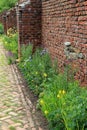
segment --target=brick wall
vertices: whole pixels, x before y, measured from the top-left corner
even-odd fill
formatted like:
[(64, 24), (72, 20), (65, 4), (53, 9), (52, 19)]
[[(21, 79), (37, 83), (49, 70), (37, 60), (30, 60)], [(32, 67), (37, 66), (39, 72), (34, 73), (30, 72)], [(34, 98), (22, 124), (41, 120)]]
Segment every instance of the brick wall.
[(10, 9), (12, 10), (7, 11), (6, 16), (6, 25), (7, 23), (6, 27), (7, 25), (7, 31), (9, 28), (13, 28), (13, 27), (17, 28), (17, 24), (16, 13), (16, 9), (14, 8)]
[[(20, 21), (19, 30), (20, 43), (22, 44), (26, 44), (30, 42), (31, 43), (36, 46), (36, 45), (41, 44), (41, 4), (40, 0), (34, 0), (28, 1), (28, 0), (24, 2), (22, 3), (23, 4), (19, 3), (19, 23)], [(22, 2), (21, 0), (20, 2)]]
[[(87, 1), (85, 0), (47, 0), (43, 0), (42, 5), (42, 43), (43, 43), (45, 47), (47, 47), (53, 59), (56, 57), (58, 60), (59, 66), (62, 67), (66, 65), (66, 63), (70, 64), (74, 67), (72, 68), (77, 68), (76, 80), (77, 79), (78, 79), (83, 83), (85, 82), (87, 85)], [(71, 57), (67, 56), (65, 52), (66, 48), (67, 47), (63, 44), (66, 42), (70, 42), (71, 44), (70, 46), (73, 48), (74, 52), (68, 53), (68, 51), (67, 50), (68, 55), (72, 53), (72, 55)], [(76, 53), (80, 54), (83, 56), (81, 57), (74, 57)], [(79, 67), (79, 71), (78, 69)]]
[(17, 28), (17, 22), (16, 13), (16, 9), (14, 8), (11, 9), (7, 11), (4, 11), (4, 12), (0, 14), (0, 21), (4, 26), (4, 32), (7, 33), (7, 31), (9, 28), (13, 28), (13, 27)]

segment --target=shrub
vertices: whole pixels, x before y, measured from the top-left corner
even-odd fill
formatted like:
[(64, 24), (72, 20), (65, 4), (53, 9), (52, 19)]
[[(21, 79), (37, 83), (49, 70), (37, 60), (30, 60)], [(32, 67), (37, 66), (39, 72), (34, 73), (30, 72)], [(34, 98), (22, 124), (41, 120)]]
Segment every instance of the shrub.
[(15, 33), (14, 29), (9, 29), (8, 31), (8, 35), (4, 35), (3, 38), (3, 43), (6, 50), (9, 50), (7, 52), (8, 62), (9, 64), (15, 62), (15, 58), (16, 60), (18, 56), (18, 36), (16, 32)]
[(28, 45), (30, 46), (23, 46), (22, 49), (22, 55), (21, 62), (19, 64), (20, 69), (21, 69), (23, 74), (29, 85), (29, 86), (32, 90), (33, 91), (38, 95), (41, 91), (42, 92), (45, 86), (45, 84), (44, 86), (45, 82), (49, 82), (49, 75), (52, 75), (53, 71), (52, 73), (52, 69), (51, 64), (52, 66), (51, 60), (49, 55), (45, 50), (37, 49), (37, 50), (33, 56), (32, 53), (32, 45)]

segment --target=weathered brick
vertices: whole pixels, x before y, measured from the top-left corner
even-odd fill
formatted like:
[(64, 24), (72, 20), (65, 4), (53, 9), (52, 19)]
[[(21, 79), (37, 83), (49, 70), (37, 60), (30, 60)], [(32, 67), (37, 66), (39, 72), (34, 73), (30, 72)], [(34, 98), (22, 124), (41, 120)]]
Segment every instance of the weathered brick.
[[(79, 59), (76, 61), (72, 60), (72, 65), (73, 63), (78, 65), (79, 70), (76, 75), (76, 79), (78, 79), (82, 82), (86, 82), (87, 83), (86, 75), (85, 73), (87, 70), (86, 66), (87, 52), (87, 36), (86, 38), (87, 32), (87, 16), (86, 18), (87, 10), (87, 3), (86, 1), (82, 1), (74, 0), (70, 1), (66, 0), (66, 1), (52, 0), (48, 0), (50, 1), (43, 1), (42, 4), (42, 42), (46, 48), (47, 47), (51, 55), (53, 60), (56, 57), (58, 60), (60, 68), (61, 67), (63, 67), (66, 61), (66, 57), (64, 53), (64, 42), (68, 41), (71, 42), (72, 46), (75, 46), (73, 47), (78, 48), (79, 51), (83, 53), (84, 57), (84, 59), (83, 60)], [(56, 47), (55, 49), (55, 45), (56, 43)]]

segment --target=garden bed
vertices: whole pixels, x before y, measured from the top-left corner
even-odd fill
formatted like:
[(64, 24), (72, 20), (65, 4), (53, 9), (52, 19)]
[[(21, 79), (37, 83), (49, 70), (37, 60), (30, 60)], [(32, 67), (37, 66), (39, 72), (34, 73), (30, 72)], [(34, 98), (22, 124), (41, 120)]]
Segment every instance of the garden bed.
[[(40, 116), (40, 114), (38, 110), (41, 109), (43, 114), (46, 118), (49, 124), (49, 126), (50, 130), (87, 130), (87, 89), (83, 87), (80, 87), (79, 82), (74, 80), (74, 75), (76, 70), (72, 72), (72, 68), (70, 66), (66, 66), (66, 67), (63, 73), (60, 73), (58, 69), (58, 61), (56, 60), (53, 62), (52, 62), (49, 54), (46, 49), (37, 49), (35, 53), (32, 56), (32, 45), (30, 44), (28, 45), (23, 45), (21, 49), (21, 53), (22, 55), (20, 61), (17, 65), (21, 72), (23, 77), (27, 83), (27, 86), (29, 87), (24, 88), (25, 94), (25, 98), (26, 96), (26, 92), (30, 94), (30, 98), (29, 96), (27, 99), (31, 98), (31, 100), (36, 107), (34, 107), (38, 109), (37, 110), (36, 114)], [(46, 120), (45, 121), (43, 117), (43, 122), (47, 121)], [(12, 50), (14, 50), (13, 47)], [(33, 94), (34, 92), (34, 96)]]
[[(34, 94), (29, 88), (29, 87), (22, 74), (17, 66), (17, 65), (14, 64), (13, 67), (14, 65), (14, 69), (18, 78), (19, 78), (19, 84), (20, 86), (24, 86), (25, 87), (21, 87), (25, 100), (27, 104), (27, 108), (30, 108), (30, 101), (32, 103), (31, 110), (31, 114), (32, 113), (34, 114), (34, 118), (38, 120), (37, 121), (42, 129), (43, 130), (48, 130), (48, 122), (44, 116), (43, 115), (43, 114), (40, 109), (37, 109), (37, 103), (38, 99), (37, 95)], [(33, 108), (35, 108), (35, 112), (33, 113), (32, 111), (33, 111)]]

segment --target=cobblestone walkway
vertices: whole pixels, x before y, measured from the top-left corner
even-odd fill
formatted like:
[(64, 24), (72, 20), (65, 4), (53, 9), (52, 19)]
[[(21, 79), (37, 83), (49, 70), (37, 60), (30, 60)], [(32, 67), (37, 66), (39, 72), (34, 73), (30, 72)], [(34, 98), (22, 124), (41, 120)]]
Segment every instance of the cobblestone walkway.
[(32, 102), (27, 98), (26, 94), (23, 93), (22, 88), (24, 88), (23, 84), (22, 83), (21, 78), (17, 71), (18, 71), (15, 65), (9, 65), (7, 64), (7, 60), (5, 54), (4, 48), (3, 47), (1, 43), (0, 45), (0, 130), (47, 130), (47, 129), (44, 125), (44, 128), (41, 127), (41, 123), (38, 118), (35, 114), (37, 114), (34, 107), (33, 106)]

